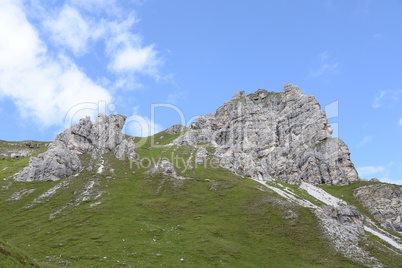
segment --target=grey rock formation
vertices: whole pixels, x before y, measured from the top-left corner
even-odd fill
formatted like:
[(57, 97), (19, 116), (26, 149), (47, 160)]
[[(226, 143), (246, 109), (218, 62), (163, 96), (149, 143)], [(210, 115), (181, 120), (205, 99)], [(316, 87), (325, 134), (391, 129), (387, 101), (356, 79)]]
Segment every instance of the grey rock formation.
[(134, 137), (129, 137), (127, 138), (122, 140), (120, 144), (115, 148), (114, 152), (115, 157), (120, 159), (123, 158), (131, 159), (135, 159), (137, 156), (135, 148)]
[(197, 151), (196, 154), (196, 158), (195, 160), (196, 164), (201, 165), (204, 163), (205, 156), (206, 157), (207, 157), (209, 153), (208, 152), (204, 147), (200, 147)]
[(355, 197), (359, 200), (362, 205), (373, 215), (375, 219), (379, 221), (383, 227), (397, 231), (402, 233), (402, 186), (393, 185), (387, 184), (375, 184), (357, 188), (354, 192)]
[(208, 114), (200, 117), (190, 126), (190, 130), (173, 142), (178, 145), (188, 145), (200, 143), (210, 143), (216, 147), (216, 156), (221, 157), (221, 165), (229, 169), (234, 173), (260, 180), (270, 180), (276, 178), (288, 183), (299, 184), (303, 181), (313, 184), (326, 184), (345, 185), (352, 181), (358, 180), (358, 175), (349, 157), (350, 153), (347, 146), (339, 138), (332, 138), (332, 130), (325, 115), (316, 99), (312, 96), (302, 94), (299, 88), (290, 84), (285, 84), (283, 92), (277, 93), (260, 89), (256, 92), (246, 96), (243, 92), (236, 93), (232, 99), (217, 109), (215, 114)]
[(49, 150), (46, 152), (41, 154), (37, 157), (32, 157), (30, 160), (29, 166), (25, 168), (17, 175), (16, 180), (19, 181), (33, 181), (37, 180), (48, 181), (54, 181), (62, 178), (71, 176), (73, 172), (77, 171), (81, 169), (81, 163), (76, 152), (68, 149), (65, 144), (57, 141), (50, 145)]
[(74, 125), (56, 137), (56, 141), (60, 141), (66, 144), (67, 148), (81, 153), (87, 153), (95, 157), (99, 154), (103, 154), (112, 151), (123, 141), (124, 137), (123, 133), (121, 131), (124, 125), (126, 117), (120, 114), (107, 116), (103, 114), (99, 114), (95, 124), (92, 123), (89, 117), (81, 119), (78, 124)]
[(356, 207), (349, 205), (345, 205), (347, 206), (337, 206), (339, 207), (330, 206), (324, 207), (324, 211), (327, 215), (343, 224), (356, 224), (361, 226), (361, 233), (363, 233), (363, 224), (364, 216), (358, 211)]
[(172, 176), (176, 176), (176, 172), (174, 167), (172, 163), (170, 161), (166, 159), (162, 159), (162, 160), (157, 162), (154, 167), (147, 171), (146, 174), (151, 175), (157, 175)]
[(364, 267), (383, 267), (383, 265), (367, 251), (361, 247), (362, 240), (362, 236), (364, 236), (364, 226), (362, 221), (364, 218), (354, 206), (342, 206), (338, 207), (328, 206), (323, 209), (319, 209), (314, 211), (315, 214), (320, 221), (322, 227), (325, 235), (331, 242), (333, 248), (348, 258), (355, 260), (364, 265)]
[(174, 125), (164, 131), (168, 134), (176, 134), (180, 133), (185, 130), (185, 127), (183, 125), (179, 124), (176, 124)]
[(95, 158), (105, 153), (114, 151), (115, 156), (119, 158), (126, 157), (133, 160), (136, 156), (134, 141), (132, 137), (126, 138), (121, 131), (124, 125), (126, 117), (121, 115), (112, 115), (106, 116), (100, 113), (94, 125), (88, 117), (80, 120), (78, 124), (72, 126), (56, 137), (54, 141), (50, 144), (47, 152), (41, 154), (37, 157), (32, 157), (28, 166), (14, 178), (18, 181), (32, 181), (36, 180), (53, 181), (71, 176), (73, 173), (82, 169), (79, 154), (89, 154)]

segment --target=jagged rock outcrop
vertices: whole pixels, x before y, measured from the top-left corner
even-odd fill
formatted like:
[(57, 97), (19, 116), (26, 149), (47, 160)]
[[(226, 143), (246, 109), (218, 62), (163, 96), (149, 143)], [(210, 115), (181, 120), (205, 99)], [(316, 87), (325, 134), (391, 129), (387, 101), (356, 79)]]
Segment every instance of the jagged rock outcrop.
[(180, 133), (186, 129), (186, 127), (180, 124), (176, 124), (174, 125), (164, 131), (168, 134), (176, 134)]
[(34, 181), (38, 180), (47, 181), (54, 181), (63, 178), (71, 176), (73, 172), (77, 171), (81, 169), (81, 163), (76, 152), (68, 149), (63, 142), (56, 141), (50, 145), (48, 151), (44, 153), (38, 155), (38, 157), (31, 157), (30, 161), (29, 166), (25, 168), (17, 175), (16, 180), (19, 181)]
[(103, 114), (99, 114), (97, 119), (94, 125), (91, 121), (89, 116), (80, 120), (78, 124), (74, 125), (56, 137), (55, 141), (61, 141), (66, 145), (68, 149), (73, 150), (79, 153), (84, 153), (91, 154), (95, 159), (99, 154), (103, 154), (115, 150), (117, 146), (121, 144), (124, 139), (124, 135), (121, 131), (127, 117), (119, 114), (107, 116)]
[(345, 185), (352, 181), (358, 180), (358, 175), (350, 159), (350, 153), (347, 146), (339, 138), (332, 138), (332, 130), (325, 115), (316, 99), (312, 96), (303, 94), (297, 86), (286, 84), (283, 92), (277, 93), (260, 89), (256, 92), (246, 96), (244, 92), (236, 93), (232, 99), (217, 109), (216, 113), (201, 116), (190, 126), (190, 130), (173, 142), (178, 145), (188, 145), (200, 143), (210, 143), (217, 147), (215, 155), (221, 158), (221, 165), (240, 175), (251, 177), (258, 180), (270, 180), (276, 178), (288, 183), (299, 184), (303, 181), (313, 184), (326, 184)]
[(358, 211), (356, 207), (350, 205), (347, 205), (343, 206), (328, 206), (324, 207), (324, 212), (330, 217), (338, 221), (342, 224), (356, 224), (361, 227), (361, 233), (363, 233), (363, 224), (364, 216)]
[(387, 184), (373, 184), (355, 189), (354, 195), (367, 210), (373, 215), (375, 219), (379, 221), (384, 228), (391, 229), (395, 231), (402, 232), (402, 186), (393, 185)]
[(53, 181), (71, 176), (73, 173), (82, 169), (79, 154), (89, 154), (94, 158), (105, 153), (113, 151), (116, 157), (120, 158), (125, 157), (132, 160), (136, 156), (134, 140), (132, 137), (126, 138), (121, 131), (125, 123), (126, 117), (122, 115), (109, 115), (99, 114), (94, 125), (88, 117), (81, 119), (77, 124), (72, 126), (56, 136), (55, 140), (50, 144), (47, 152), (41, 154), (37, 157), (32, 157), (28, 166), (14, 178), (18, 181), (33, 181), (38, 180)]
[(115, 157), (120, 159), (121, 158), (134, 159), (137, 157), (134, 140), (134, 137), (129, 137), (127, 138), (122, 140), (120, 144), (115, 147), (114, 153)]

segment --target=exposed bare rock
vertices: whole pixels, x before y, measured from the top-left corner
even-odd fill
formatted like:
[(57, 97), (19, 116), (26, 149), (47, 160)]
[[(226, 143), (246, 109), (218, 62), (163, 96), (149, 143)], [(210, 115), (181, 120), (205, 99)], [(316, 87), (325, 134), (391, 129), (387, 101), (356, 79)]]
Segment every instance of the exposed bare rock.
[(25, 196), (26, 196), (34, 192), (37, 189), (23, 189), (13, 193), (12, 196), (6, 201), (17, 201), (24, 197)]
[(63, 143), (57, 142), (53, 142), (50, 146), (48, 151), (44, 153), (38, 155), (38, 157), (31, 157), (30, 161), (29, 166), (23, 169), (17, 176), (14, 180), (21, 181), (34, 181), (38, 180), (47, 181), (55, 181), (72, 175), (72, 173), (81, 169), (81, 163), (76, 152), (68, 149)]
[(182, 132), (187, 128), (180, 124), (176, 124), (174, 125), (164, 131), (168, 134), (177, 134)]
[(196, 154), (196, 158), (195, 160), (196, 164), (201, 165), (204, 163), (204, 159), (208, 156), (209, 153), (208, 152), (204, 147), (200, 147), (197, 151)]
[(115, 151), (114, 149), (115, 154), (114, 152), (115, 157), (120, 159), (122, 158), (133, 159), (137, 158), (136, 150), (135, 148), (134, 137), (129, 137), (125, 139), (116, 147)]
[(115, 150), (118, 145), (124, 140), (124, 136), (121, 131), (127, 117), (119, 114), (107, 116), (103, 114), (99, 114), (95, 123), (93, 125), (89, 117), (81, 119), (78, 124), (74, 125), (56, 137), (56, 141), (60, 141), (66, 144), (68, 149), (83, 153), (87, 153), (95, 157), (99, 154), (103, 154)]
[(375, 219), (379, 221), (383, 227), (397, 231), (402, 233), (402, 186), (393, 185), (389, 184), (373, 184), (355, 189), (354, 194), (355, 196), (368, 211), (373, 215)]
[(325, 115), (316, 99), (312, 96), (302, 94), (299, 88), (290, 84), (285, 84), (283, 92), (277, 93), (260, 89), (256, 92), (246, 96), (243, 92), (236, 93), (232, 99), (217, 109), (215, 114), (208, 114), (200, 117), (190, 126), (190, 130), (173, 142), (178, 145), (188, 145), (200, 143), (210, 143), (217, 147), (215, 155), (221, 158), (221, 165), (240, 175), (246, 176), (259, 180), (270, 180), (277, 178), (287, 183), (299, 184), (303, 181), (313, 184), (326, 184), (345, 185), (352, 181), (358, 180), (358, 175), (349, 157), (350, 153), (347, 146), (340, 139), (332, 138), (332, 130)]
[(346, 257), (362, 263), (366, 267), (384, 267), (375, 257), (370, 256), (370, 252), (366, 251), (360, 246), (361, 238), (364, 234), (363, 217), (354, 206), (344, 206), (336, 207), (328, 206), (323, 209), (314, 210), (314, 212), (318, 218), (326, 236), (330, 241), (335, 250), (342, 253)]
[(90, 154), (94, 159), (105, 153), (114, 151), (115, 156), (119, 158), (124, 157), (131, 159), (136, 157), (135, 145), (132, 137), (126, 138), (121, 131), (125, 123), (126, 117), (122, 115), (109, 115), (99, 114), (95, 123), (93, 124), (89, 117), (83, 118), (76, 124), (67, 129), (62, 133), (60, 133), (50, 145), (48, 151), (39, 155), (38, 157), (32, 157), (28, 166), (15, 177), (16, 181), (32, 181), (36, 180), (53, 181), (68, 177), (82, 169), (80, 160), (78, 154)]
[(29, 208), (37, 204), (43, 203), (49, 201), (59, 190), (67, 187), (70, 183), (68, 180), (64, 180), (54, 186), (38, 197), (34, 199), (32, 203), (28, 204), (25, 208)]
[(154, 167), (147, 171), (146, 174), (151, 175), (156, 175), (161, 174), (165, 176), (176, 176), (176, 172), (174, 167), (172, 163), (168, 160), (167, 159), (163, 159), (163, 160), (157, 162)]
[(363, 233), (363, 224), (364, 216), (358, 211), (356, 207), (350, 205), (347, 205), (343, 206), (338, 206), (336, 207), (332, 206), (328, 206), (324, 208), (324, 212), (329, 216), (334, 219), (338, 221), (342, 224), (355, 224), (361, 227), (361, 233)]

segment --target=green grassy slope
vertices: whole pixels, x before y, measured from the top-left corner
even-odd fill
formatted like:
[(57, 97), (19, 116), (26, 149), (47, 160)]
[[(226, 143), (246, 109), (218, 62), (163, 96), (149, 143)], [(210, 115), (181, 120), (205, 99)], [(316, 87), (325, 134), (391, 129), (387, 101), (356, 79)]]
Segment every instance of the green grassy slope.
[[(313, 213), (309, 210), (285, 201), (273, 192), (261, 189), (260, 185), (250, 179), (237, 177), (225, 169), (213, 168), (213, 160), (211, 156), (205, 165), (195, 165), (194, 158), (196, 148), (188, 146), (152, 147), (149, 139), (137, 150), (142, 161), (117, 160), (112, 154), (104, 154), (105, 166), (103, 174), (95, 173), (100, 162), (87, 156), (82, 156), (83, 165), (94, 167), (91, 171), (84, 170), (76, 176), (57, 182), (14, 182), (5, 174), (0, 174), (0, 235), (42, 263), (59, 264), (68, 263), (70, 267), (221, 267), (361, 267), (334, 251), (323, 236)], [(165, 157), (178, 164), (177, 173), (183, 178), (177, 179), (160, 175), (150, 176), (145, 173), (149, 164)], [(43, 200), (49, 201), (31, 205), (36, 198), (56, 185), (61, 185), (56, 194)], [(160, 145), (169, 143), (178, 135), (168, 135), (162, 132), (153, 137)], [(15, 192), (26, 193), (17, 201), (12, 198)], [(205, 145), (210, 153), (215, 149)], [(98, 193), (102, 195), (93, 200)], [(60, 213), (50, 216), (61, 209)]]
[[(26, 157), (16, 158), (8, 156), (0, 156), (0, 178), (6, 178), (13, 175), (18, 172), (22, 170), (24, 167), (28, 165), (30, 157)], [(0, 153), (4, 152), (26, 150), (32, 150), (32, 155), (35, 156), (47, 150), (47, 142), (42, 142), (32, 141), (30, 142), (34, 144), (39, 146), (37, 147), (31, 148), (24, 144), (28, 142), (8, 142), (0, 140)]]
[(8, 268), (19, 267), (39, 267), (37, 268), (41, 267), (26, 254), (12, 246), (7, 243), (0, 240), (0, 267)]

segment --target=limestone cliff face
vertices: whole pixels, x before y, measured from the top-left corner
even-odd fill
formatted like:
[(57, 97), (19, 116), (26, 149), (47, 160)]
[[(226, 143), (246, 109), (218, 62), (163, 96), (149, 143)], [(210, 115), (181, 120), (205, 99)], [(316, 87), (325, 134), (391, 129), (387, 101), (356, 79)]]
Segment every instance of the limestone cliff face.
[(232, 99), (217, 109), (216, 113), (200, 116), (198, 120), (192, 124), (189, 131), (173, 142), (179, 145), (189, 145), (199, 143), (210, 143), (217, 147), (215, 155), (221, 158), (221, 164), (235, 173), (261, 180), (270, 180), (277, 178), (287, 183), (299, 184), (303, 181), (314, 184), (328, 184), (343, 185), (359, 179), (357, 173), (350, 159), (350, 152), (344, 142), (337, 138), (332, 138), (332, 130), (325, 115), (316, 99), (312, 96), (303, 94), (298, 87), (290, 84), (285, 84), (283, 92), (278, 93), (261, 90), (247, 96), (242, 92), (236, 93)]
[(119, 158), (124, 157), (131, 159), (136, 157), (134, 141), (132, 137), (125, 138), (121, 131), (125, 123), (126, 117), (122, 115), (109, 115), (99, 114), (95, 123), (92, 123), (89, 117), (83, 118), (77, 123), (58, 135), (55, 139), (49, 146), (49, 150), (41, 154), (37, 157), (32, 157), (28, 166), (16, 176), (15, 180), (20, 181), (30, 181), (39, 180), (52, 181), (71, 176), (73, 172), (81, 170), (81, 163), (78, 154), (90, 154), (94, 159), (105, 153), (113, 151), (115, 156)]
[(402, 233), (402, 186), (386, 184), (375, 184), (357, 188), (354, 192), (354, 195), (361, 203), (374, 217), (377, 220), (381, 223), (382, 227), (394, 230)]
[(86, 153), (91, 154), (95, 159), (98, 154), (103, 154), (114, 150), (119, 145), (123, 142), (124, 136), (121, 131), (125, 123), (126, 117), (122, 115), (112, 115), (106, 116), (103, 114), (99, 114), (95, 124), (92, 123), (89, 117), (83, 118), (77, 124), (72, 126), (68, 129), (56, 137), (55, 142), (61, 142), (65, 144), (69, 150), (73, 150), (79, 153)]

